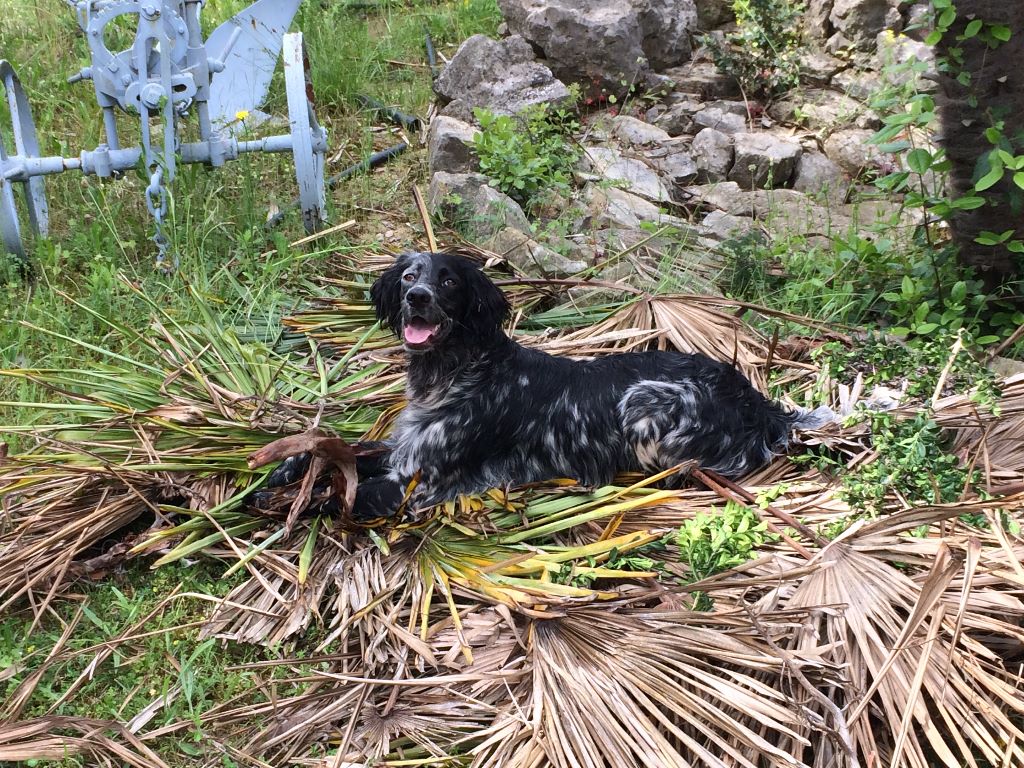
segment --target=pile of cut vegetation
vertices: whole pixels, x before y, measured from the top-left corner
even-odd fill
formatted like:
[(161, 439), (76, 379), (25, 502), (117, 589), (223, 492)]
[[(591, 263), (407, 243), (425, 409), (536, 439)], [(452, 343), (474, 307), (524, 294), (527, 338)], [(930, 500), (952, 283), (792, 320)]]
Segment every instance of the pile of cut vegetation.
[[(40, 622), (85, 579), (103, 579), (133, 558), (155, 567), (200, 558), (214, 561), (225, 575), (248, 574), (207, 614), (200, 636), (229, 645), (262, 644), (272, 658), (251, 667), (289, 672), (173, 723), (155, 717), (180, 690), (155, 691), (147, 706), (106, 721), (60, 714), (101, 664), (129, 664), (137, 632), (122, 633), (96, 648), (59, 642), (45, 659), (23, 659), (0, 674), (10, 693), (0, 711), (0, 762), (71, 757), (91, 764), (165, 766), (167, 740), (185, 731), (201, 733), (202, 765), (743, 766), (1024, 765), (1024, 618), (1021, 517), (1024, 501), (1024, 376), (994, 380), (957, 340), (911, 351), (878, 339), (768, 339), (737, 318), (758, 309), (719, 298), (631, 293), (616, 303), (580, 304), (588, 282), (504, 279), (516, 309), (513, 329), (520, 341), (557, 354), (591, 356), (649, 347), (703, 352), (738, 365), (760, 386), (802, 404), (827, 404), (850, 416), (738, 484), (697, 469), (682, 490), (660, 489), (657, 477), (623, 476), (606, 488), (581, 488), (568, 481), (492, 492), (442, 505), (415, 525), (266, 512), (249, 503), (271, 467), (249, 468), (248, 457), (283, 436), (317, 431), (349, 441), (384, 435), (403, 401), (403, 362), (393, 339), (376, 324), (365, 292), (380, 264), (353, 264), (348, 275), (323, 282), (324, 296), (277, 327), (233, 329), (204, 307), (200, 325), (182, 325), (153, 302), (153, 325), (145, 332), (110, 323), (104, 364), (81, 370), (4, 370), (0, 375), (36, 381), (54, 396), (47, 402), (17, 404), (44, 414), (32, 427), (1, 428), (13, 447), (0, 462), (0, 610), (30, 612)], [(48, 670), (82, 657), (92, 660), (45, 714), (26, 715)]]

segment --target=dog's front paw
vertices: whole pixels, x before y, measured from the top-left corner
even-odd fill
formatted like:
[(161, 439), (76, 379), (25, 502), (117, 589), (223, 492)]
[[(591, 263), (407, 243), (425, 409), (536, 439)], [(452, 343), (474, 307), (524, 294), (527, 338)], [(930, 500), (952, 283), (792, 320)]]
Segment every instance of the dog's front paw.
[(404, 499), (406, 485), (388, 476), (384, 476), (366, 479), (358, 485), (352, 514), (353, 520), (362, 521), (392, 517), (396, 514)]
[(390, 468), (389, 463), (391, 448), (389, 443), (381, 441), (365, 441), (356, 443), (352, 446), (356, 453), (356, 460), (357, 472), (360, 479), (377, 477), (388, 472)]
[(267, 477), (265, 485), (270, 488), (279, 487), (292, 484), (301, 480), (309, 468), (312, 457), (312, 453), (304, 452), (284, 459)]

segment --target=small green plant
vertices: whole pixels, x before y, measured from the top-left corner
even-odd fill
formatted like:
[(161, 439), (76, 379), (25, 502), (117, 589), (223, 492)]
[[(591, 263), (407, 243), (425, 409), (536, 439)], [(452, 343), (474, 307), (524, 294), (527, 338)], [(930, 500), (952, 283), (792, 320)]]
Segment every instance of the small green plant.
[(872, 413), (871, 418), (872, 444), (878, 455), (876, 459), (845, 475), (842, 480), (842, 496), (853, 509), (872, 515), (881, 513), (886, 498), (896, 493), (909, 504), (937, 504), (955, 502), (974, 483), (975, 474), (962, 467), (957, 457), (948, 452), (947, 438), (926, 410), (911, 419), (901, 419), (891, 413)]
[(747, 93), (771, 97), (795, 86), (799, 83), (800, 19), (804, 5), (788, 0), (733, 0), (732, 5), (736, 16), (737, 30), (727, 35), (724, 40), (713, 35), (704, 36), (703, 41), (708, 47), (719, 70), (736, 78)]
[[(759, 547), (771, 539), (771, 535), (766, 533), (767, 524), (759, 519), (752, 509), (729, 501), (725, 508), (716, 514), (697, 513), (693, 519), (686, 522), (680, 527), (675, 536), (680, 560), (689, 566), (690, 582), (695, 582), (742, 564), (751, 559)], [(710, 610), (713, 601), (705, 594), (697, 591), (694, 606), (695, 610)]]
[[(993, 258), (1004, 249), (1018, 258), (1024, 251), (1021, 228), (1011, 228), (1024, 206), (1024, 138), (1005, 108), (978, 110), (980, 90), (974, 78), (979, 74), (966, 63), (965, 50), (969, 46), (986, 51), (980, 60), (1000, 58), (999, 49), (1012, 38), (1010, 27), (971, 15), (958, 21), (958, 7), (952, 0), (931, 0), (932, 17), (926, 25), (930, 31), (924, 42), (936, 48), (938, 69), (966, 90), (959, 97), (985, 121), (970, 129), (983, 137), (988, 146), (980, 150), (966, 187), (954, 193), (948, 183), (953, 166), (943, 148), (922, 139), (936, 133), (939, 121), (936, 100), (921, 84), (931, 65), (917, 56), (907, 61), (890, 63), (882, 70), (884, 86), (875, 93), (871, 106), (882, 118), (883, 126), (871, 140), (893, 158), (888, 171), (874, 182), (886, 194), (902, 193), (906, 206), (919, 209), (925, 219), (942, 219), (952, 223), (992, 210), (1004, 210), (1001, 218), (1010, 228), (978, 231), (972, 242), (992, 250)], [(930, 226), (922, 226), (919, 233), (930, 249), (935, 247)], [(997, 333), (1008, 334), (1020, 324), (1001, 327), (997, 320), (992, 321)], [(965, 258), (960, 259), (976, 267), (979, 263), (976, 255)], [(992, 316), (1000, 314), (999, 307), (993, 302)], [(978, 217), (991, 225), (992, 216)]]
[(569, 191), (573, 168), (579, 156), (579, 150), (573, 139), (573, 134), (579, 127), (574, 113), (567, 108), (553, 108), (545, 103), (525, 110), (517, 116), (496, 115), (487, 110), (477, 109), (473, 111), (482, 129), (473, 140), (479, 157), (481, 170), (491, 181), (493, 185), (528, 209), (549, 192), (563, 193)]
[(978, 346), (994, 343), (1024, 322), (1024, 314), (1008, 303), (985, 293), (981, 282), (958, 262), (954, 248), (926, 243), (923, 234), (910, 243), (898, 242), (881, 231), (878, 235), (852, 232), (832, 239), (831, 245), (812, 244), (796, 236), (771, 242), (749, 235), (725, 241), (721, 246), (725, 267), (720, 283), (728, 295), (829, 322), (873, 325), (899, 337), (928, 338), (945, 335), (964, 329)]

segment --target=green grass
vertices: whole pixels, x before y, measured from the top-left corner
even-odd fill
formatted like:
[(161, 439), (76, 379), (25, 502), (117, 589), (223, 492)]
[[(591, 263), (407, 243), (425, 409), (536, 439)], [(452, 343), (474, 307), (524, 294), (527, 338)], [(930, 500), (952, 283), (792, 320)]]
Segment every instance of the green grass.
[[(152, 572), (137, 561), (95, 583), (83, 583), (75, 600), (54, 603), (52, 614), (33, 630), (29, 614), (16, 614), (0, 620), (0, 670), (14, 666), (22, 672), (0, 684), (0, 701), (11, 702), (20, 683), (39, 670), (42, 674), (21, 719), (49, 714), (126, 721), (155, 701), (162, 702), (146, 729), (184, 722), (189, 725), (156, 740), (152, 746), (168, 763), (185, 765), (203, 750), (197, 745), (203, 740), (202, 714), (212, 706), (243, 695), (247, 702), (263, 702), (274, 681), (284, 675), (284, 667), (236, 669), (242, 665), (279, 658), (275, 650), (199, 638), (198, 624), (209, 615), (214, 602), (244, 578), (244, 572), (224, 579), (221, 564), (208, 559), (189, 564), (177, 563)], [(79, 680), (107, 641), (123, 636), (131, 636), (115, 645), (84, 683)], [(77, 619), (77, 627), (65, 645), (59, 643), (63, 628)], [(75, 694), (62, 703), (61, 697), (77, 681), (82, 682)], [(68, 758), (59, 765), (86, 765), (78, 759)], [(54, 661), (46, 662), (55, 647), (59, 649)]]

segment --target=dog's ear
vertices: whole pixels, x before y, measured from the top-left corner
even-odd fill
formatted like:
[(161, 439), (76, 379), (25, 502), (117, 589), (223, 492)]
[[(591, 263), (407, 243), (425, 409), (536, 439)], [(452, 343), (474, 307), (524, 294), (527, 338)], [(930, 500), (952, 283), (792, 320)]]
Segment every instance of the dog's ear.
[(467, 260), (462, 273), (466, 294), (466, 312), (464, 324), (470, 331), (484, 338), (489, 337), (501, 331), (503, 324), (509, 315), (511, 307), (503, 292), (473, 263)]
[(400, 325), (401, 315), (401, 281), (402, 275), (409, 264), (409, 258), (407, 254), (403, 254), (373, 283), (370, 293), (378, 319), (392, 329), (397, 330)]

